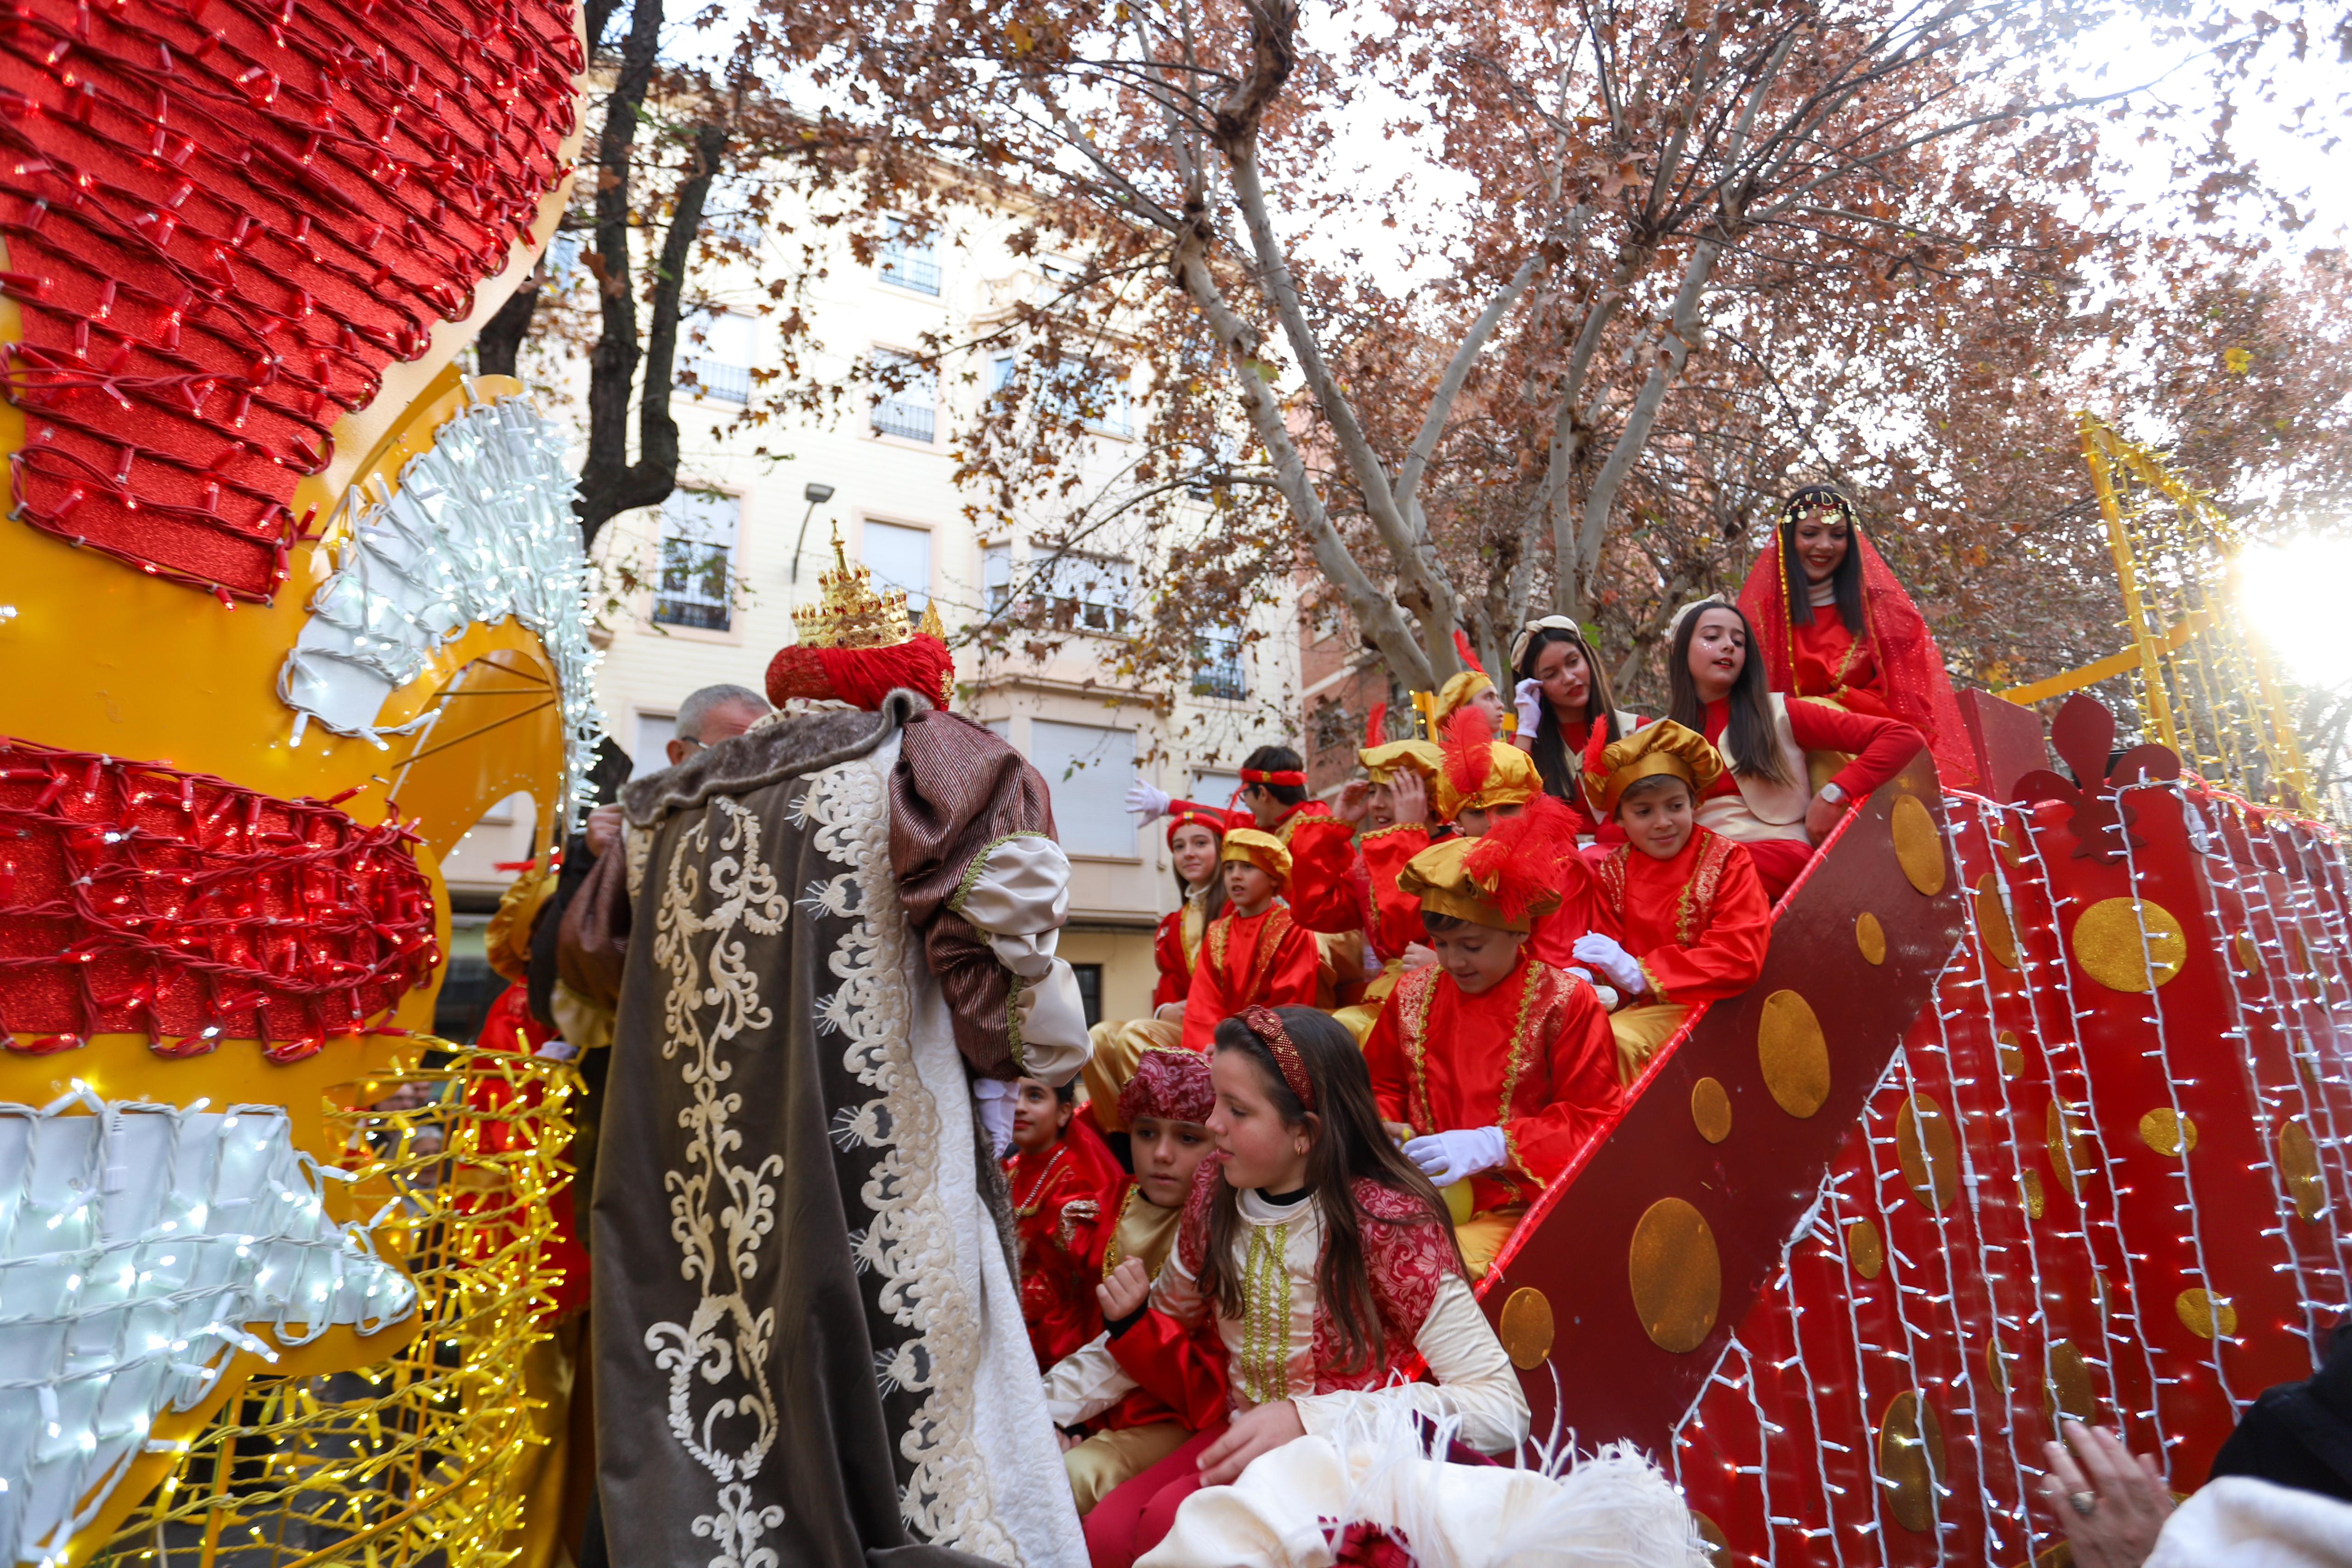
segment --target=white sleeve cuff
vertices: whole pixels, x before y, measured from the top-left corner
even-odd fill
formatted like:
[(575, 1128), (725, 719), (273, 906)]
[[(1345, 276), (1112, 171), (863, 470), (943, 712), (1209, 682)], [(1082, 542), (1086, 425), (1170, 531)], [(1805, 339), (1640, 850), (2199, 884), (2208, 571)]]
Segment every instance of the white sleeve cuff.
[(973, 863), (949, 907), (988, 939), (1000, 963), (1024, 978), (1040, 979), (1050, 967), (1067, 911), (1069, 864), (1060, 846), (1043, 834), (1013, 835), (988, 847)]

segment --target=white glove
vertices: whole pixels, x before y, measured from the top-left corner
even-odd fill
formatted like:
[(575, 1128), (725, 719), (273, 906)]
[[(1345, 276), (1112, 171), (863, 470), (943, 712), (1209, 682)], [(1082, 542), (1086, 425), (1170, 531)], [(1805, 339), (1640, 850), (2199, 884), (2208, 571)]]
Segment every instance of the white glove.
[(1519, 733), (1530, 736), (1536, 734), (1540, 723), (1544, 700), (1540, 682), (1531, 677), (1518, 682), (1515, 689), (1515, 704)]
[(1576, 958), (1598, 970), (1608, 978), (1613, 987), (1629, 997), (1643, 994), (1649, 988), (1638, 962), (1616, 940), (1599, 933), (1588, 933), (1576, 940), (1572, 951)]
[(991, 1141), (992, 1157), (1002, 1160), (1013, 1140), (1015, 1083), (985, 1078), (973, 1080), (972, 1092), (980, 1120)]
[(1147, 821), (1168, 813), (1172, 802), (1171, 796), (1139, 779), (1131, 784), (1125, 799), (1125, 810), (1142, 815)]
[(1505, 1164), (1508, 1150), (1502, 1129), (1496, 1125), (1442, 1132), (1412, 1139), (1403, 1145), (1403, 1152), (1434, 1185), (1443, 1187)]

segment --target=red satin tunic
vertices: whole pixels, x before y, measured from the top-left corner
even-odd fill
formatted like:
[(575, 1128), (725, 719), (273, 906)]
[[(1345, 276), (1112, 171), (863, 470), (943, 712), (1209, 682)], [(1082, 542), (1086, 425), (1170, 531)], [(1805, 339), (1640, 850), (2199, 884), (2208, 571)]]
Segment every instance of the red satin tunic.
[(1004, 1161), (1018, 1235), (1023, 1313), (1041, 1373), (1094, 1339), (1104, 1328), (1094, 1288), (1100, 1279), (1103, 1255), (1115, 1228), (1127, 1176), (1090, 1123), (1074, 1119), (1059, 1139), (1037, 1154), (1015, 1152)]
[(1755, 983), (1762, 969), (1771, 933), (1770, 905), (1747, 847), (1703, 828), (1695, 828), (1690, 840), (1674, 858), (1663, 862), (1625, 844), (1601, 854), (1594, 869), (1605, 929), (1639, 961), (1654, 1000), (1696, 1005), (1738, 994)]
[(1297, 921), (1286, 904), (1276, 900), (1264, 914), (1244, 918), (1230, 908), (1208, 927), (1186, 998), (1182, 1041), (1187, 1049), (1202, 1051), (1210, 1048), (1217, 1022), (1250, 1006), (1312, 1005), (1316, 998), (1319, 958), (1313, 934)]
[(1409, 1124), (1418, 1134), (1482, 1126), (1503, 1128), (1509, 1163), (1472, 1178), (1473, 1205), (1480, 1210), (1529, 1203), (1563, 1171), (1586, 1143), (1615, 1120), (1623, 1105), (1609, 1017), (1590, 986), (1539, 960), (1523, 956), (1516, 970), (1485, 993), (1469, 996), (1442, 968), (1424, 968), (1403, 976), (1365, 1043), (1365, 1056), (1383, 1119)]

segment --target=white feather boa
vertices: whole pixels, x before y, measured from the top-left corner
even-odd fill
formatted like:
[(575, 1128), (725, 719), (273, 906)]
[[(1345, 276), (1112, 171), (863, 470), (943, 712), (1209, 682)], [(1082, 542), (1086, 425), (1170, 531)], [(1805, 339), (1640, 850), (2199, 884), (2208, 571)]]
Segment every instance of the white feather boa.
[(1258, 1458), (1232, 1485), (1203, 1489), (1181, 1503), (1170, 1532), (1135, 1568), (1329, 1568), (1346, 1527), (1360, 1522), (1380, 1526), (1410, 1552), (1420, 1568), (1707, 1568), (1704, 1543), (1673, 1484), (1631, 1444), (1611, 1445), (1580, 1462), (1566, 1455), (1538, 1469), (1451, 1465), (1428, 1456), (1444, 1452), (1450, 1432), (1426, 1437), (1406, 1406), (1384, 1402), (1379, 1412), (1325, 1437), (1302, 1437)]

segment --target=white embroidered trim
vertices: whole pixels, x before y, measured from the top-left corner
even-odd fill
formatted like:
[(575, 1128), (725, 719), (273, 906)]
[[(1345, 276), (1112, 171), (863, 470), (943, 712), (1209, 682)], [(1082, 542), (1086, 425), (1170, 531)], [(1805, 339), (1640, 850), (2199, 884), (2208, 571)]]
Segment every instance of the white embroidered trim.
[(886, 1394), (901, 1388), (925, 1396), (900, 1444), (915, 1469), (901, 1495), (901, 1516), (920, 1540), (1010, 1563), (1021, 1561), (1018, 1550), (999, 1522), (989, 1466), (973, 1437), (971, 1404), (983, 1345), (979, 1303), (966, 1300), (935, 1163), (941, 1134), (937, 1104), (921, 1082), (910, 1041), (913, 1009), (905, 971), (906, 928), (890, 865), (885, 778), (870, 758), (857, 758), (820, 774), (794, 809), (794, 820), (813, 824), (813, 846), (848, 871), (807, 889), (803, 909), (855, 917), (827, 961), (842, 983), (816, 1009), (820, 1030), (848, 1038), (844, 1066), (877, 1097), (835, 1122), (833, 1136), (846, 1147), (856, 1142), (884, 1152), (859, 1195), (874, 1223), (852, 1238), (859, 1265), (882, 1275), (879, 1306), (910, 1338), (877, 1352), (877, 1382)]
[[(772, 1229), (781, 1156), (771, 1155), (752, 1168), (733, 1162), (743, 1144), (729, 1120), (743, 1110), (742, 1096), (721, 1089), (732, 1071), (720, 1048), (746, 1030), (765, 1030), (774, 1023), (736, 927), (772, 936), (782, 930), (791, 907), (761, 854), (759, 820), (732, 799), (719, 797), (702, 819), (680, 834), (667, 869), (653, 956), (670, 980), (664, 1002), (663, 1058), (675, 1061), (682, 1042), (692, 1050), (680, 1072), (694, 1102), (678, 1118), (689, 1134), (683, 1167), (667, 1172), (673, 1235), (683, 1249), (680, 1272), (702, 1291), (689, 1323), (659, 1322), (647, 1329), (644, 1342), (670, 1378), (667, 1419), (672, 1434), (719, 1482), (715, 1512), (695, 1518), (691, 1529), (719, 1548), (706, 1568), (777, 1568), (780, 1555), (759, 1539), (783, 1521), (781, 1506), (755, 1507), (748, 1481), (756, 1477), (778, 1431), (775, 1404), (766, 1374), (776, 1325), (772, 1310), (751, 1315), (743, 1285), (758, 1273), (760, 1243)], [(698, 915), (700, 873), (685, 857), (708, 855), (713, 817), (725, 818), (718, 857), (708, 861), (711, 911)], [(753, 1423), (751, 1440), (739, 1451), (728, 1451), (713, 1430), (720, 1421)], [(698, 1382), (708, 1402), (698, 1426), (692, 1407)], [(717, 1216), (711, 1214), (714, 1181), (725, 1188)], [(721, 1260), (730, 1288), (719, 1292)]]

